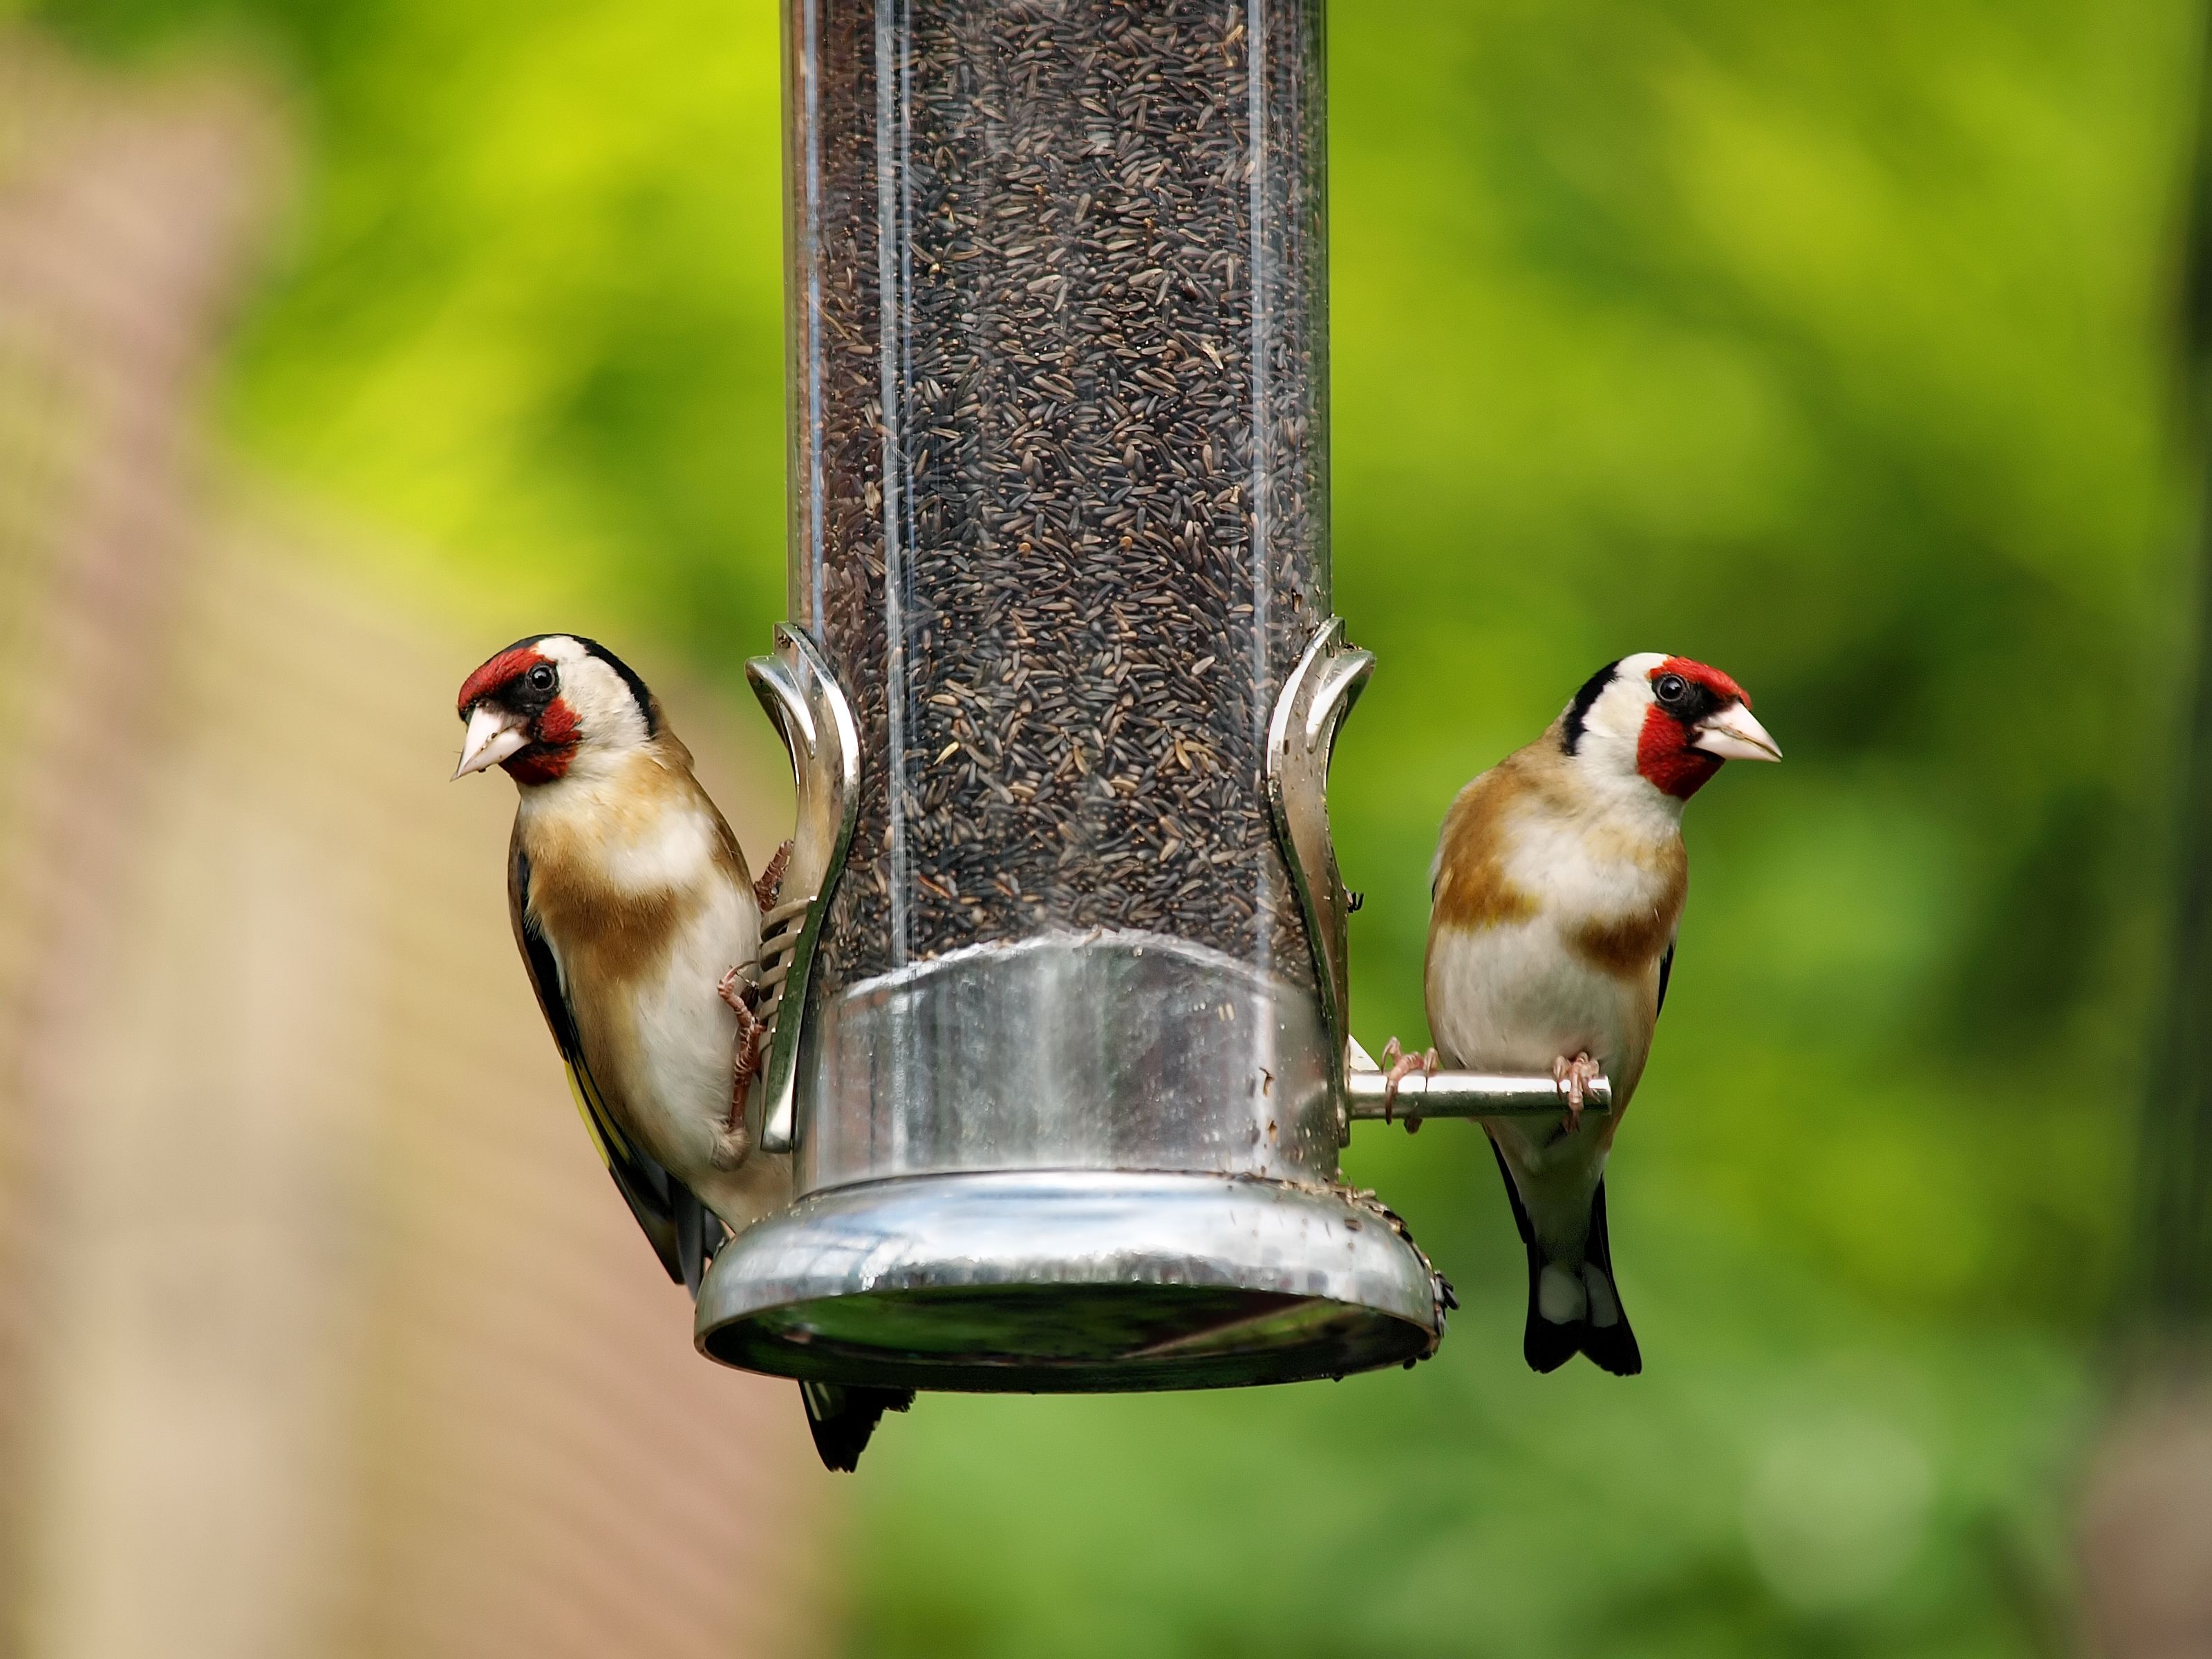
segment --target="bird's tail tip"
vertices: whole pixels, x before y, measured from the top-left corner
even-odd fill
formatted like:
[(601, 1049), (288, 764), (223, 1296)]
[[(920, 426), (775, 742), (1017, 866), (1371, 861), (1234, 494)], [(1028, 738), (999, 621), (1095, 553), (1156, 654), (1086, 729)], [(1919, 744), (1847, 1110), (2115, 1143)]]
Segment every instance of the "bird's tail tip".
[(891, 1389), (803, 1382), (799, 1388), (812, 1439), (825, 1468), (834, 1472), (854, 1473), (861, 1455), (885, 1412), (908, 1410), (916, 1397), (911, 1389)]
[(1626, 1376), (1641, 1374), (1641, 1353), (1607, 1270), (1594, 1261), (1585, 1261), (1577, 1268), (1555, 1263), (1542, 1263), (1533, 1275), (1523, 1355), (1530, 1368), (1540, 1374), (1553, 1371), (1580, 1352), (1608, 1374)]

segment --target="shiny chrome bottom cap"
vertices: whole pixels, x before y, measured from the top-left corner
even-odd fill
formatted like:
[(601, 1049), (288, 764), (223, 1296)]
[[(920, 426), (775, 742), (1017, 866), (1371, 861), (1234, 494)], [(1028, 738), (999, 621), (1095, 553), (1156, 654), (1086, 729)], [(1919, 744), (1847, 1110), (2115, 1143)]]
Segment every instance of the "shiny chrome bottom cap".
[(1243, 1177), (1106, 1171), (1046, 1171), (918, 1176), (823, 1190), (745, 1231), (719, 1254), (698, 1296), (696, 1341), (707, 1356), (750, 1370), (846, 1384), (991, 1392), (1085, 1392), (1239, 1386), (1337, 1376), (1427, 1356), (1442, 1334), (1443, 1288), (1425, 1258), (1388, 1213), (1348, 1194)]

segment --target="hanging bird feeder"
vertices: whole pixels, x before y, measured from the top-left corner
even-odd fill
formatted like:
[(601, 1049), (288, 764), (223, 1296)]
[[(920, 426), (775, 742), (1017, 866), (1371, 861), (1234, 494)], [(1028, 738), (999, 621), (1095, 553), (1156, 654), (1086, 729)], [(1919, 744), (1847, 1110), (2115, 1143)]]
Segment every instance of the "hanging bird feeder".
[(1177, 1388), (1297, 1380), (1419, 1358), (1441, 1336), (1445, 1289), (1394, 1215), (1339, 1182), (1338, 1156), (1355, 1117), (1559, 1111), (1552, 1078), (1409, 1077), (1395, 1103), (1348, 1034), (1345, 890), (1330, 844), (1324, 792), (1331, 746), (1373, 663), (1333, 617), (1328, 542), (1322, 38), (1319, 1), (788, 0), (786, 39), (793, 623), (750, 672), (793, 757), (799, 820), (786, 902), (768, 916), (761, 976), (774, 1034), (749, 1109), (759, 1146), (793, 1154), (795, 1200), (722, 1249), (697, 1300), (699, 1346), (726, 1364), (830, 1383), (1030, 1391)]

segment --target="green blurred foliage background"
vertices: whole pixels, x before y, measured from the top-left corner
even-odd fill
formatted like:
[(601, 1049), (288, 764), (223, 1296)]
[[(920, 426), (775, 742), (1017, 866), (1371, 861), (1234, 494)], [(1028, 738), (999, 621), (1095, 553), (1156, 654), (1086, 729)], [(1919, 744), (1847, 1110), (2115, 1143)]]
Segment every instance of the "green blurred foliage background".
[[(1334, 801), (1345, 864), (1369, 902), (1355, 925), (1357, 1024), (1366, 1043), (1419, 1034), (1426, 865), (1441, 811), (1463, 780), (1536, 732), (1597, 662), (1654, 647), (1716, 661), (1751, 687), (1790, 763), (1723, 776), (1689, 815), (1696, 881), (1666, 1021), (1611, 1182), (1617, 1254), (1650, 1370), (1626, 1385), (1582, 1367), (1537, 1379), (1518, 1358), (1523, 1267), (1488, 1155), (1463, 1125), (1361, 1140), (1350, 1167), (1403, 1211), (1465, 1301), (1441, 1356), (1413, 1373), (1221, 1397), (928, 1401), (884, 1433), (852, 1492), (850, 1650), (868, 1656), (2002, 1654), (2069, 1647), (2064, 1511), (2124, 1242), (2139, 1062), (2160, 960), (2165, 809), (2192, 576), (2172, 327), (2200, 20), (2179, 1), (1404, 0), (1332, 16), (1336, 562), (1340, 608), (1382, 665), (1340, 753)], [(79, 46), (128, 64), (211, 52), (248, 59), (291, 100), (305, 155), (295, 214), (217, 394), (234, 444), (268, 474), (387, 533), (362, 540), (377, 577), (508, 635), (552, 625), (652, 640), (729, 680), (781, 611), (782, 473), (776, 15), (768, 1), (15, 0)]]

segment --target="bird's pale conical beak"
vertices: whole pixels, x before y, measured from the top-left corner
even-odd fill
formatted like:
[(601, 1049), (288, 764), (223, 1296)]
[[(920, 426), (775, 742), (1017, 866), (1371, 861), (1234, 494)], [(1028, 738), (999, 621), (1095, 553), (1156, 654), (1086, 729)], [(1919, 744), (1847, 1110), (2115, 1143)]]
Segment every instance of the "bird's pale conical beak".
[(530, 740), (526, 726), (520, 716), (481, 702), (471, 711), (467, 726), (463, 750), (453, 779), (496, 765), (527, 745)]
[(1741, 703), (1731, 702), (1698, 725), (1689, 746), (1722, 758), (1779, 762), (1783, 753), (1770, 734)]

